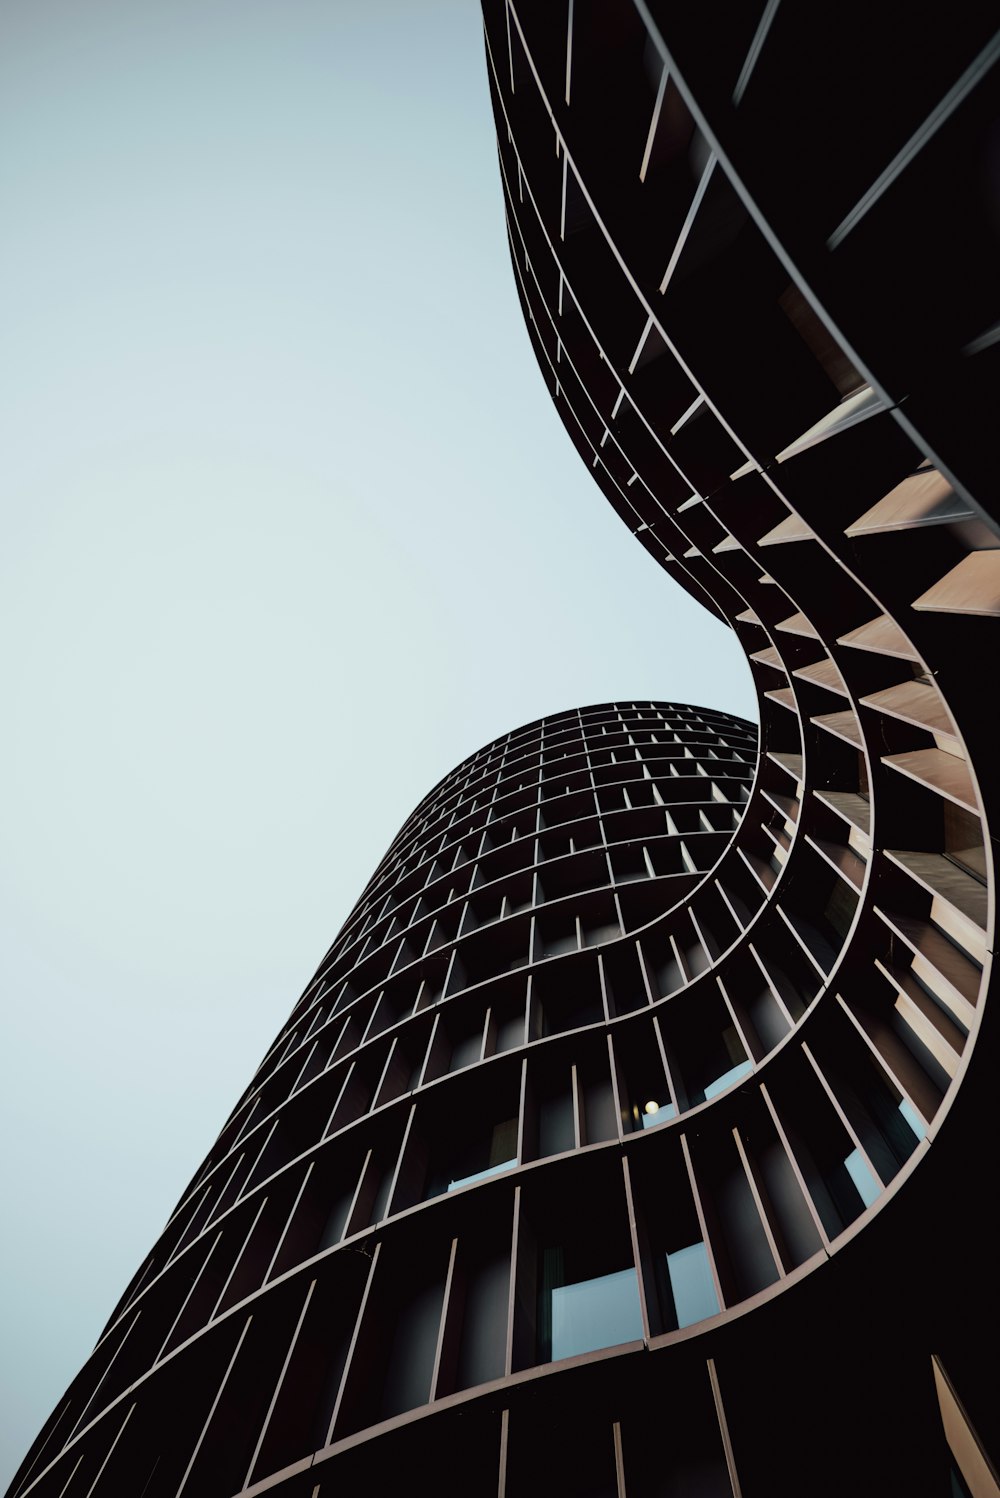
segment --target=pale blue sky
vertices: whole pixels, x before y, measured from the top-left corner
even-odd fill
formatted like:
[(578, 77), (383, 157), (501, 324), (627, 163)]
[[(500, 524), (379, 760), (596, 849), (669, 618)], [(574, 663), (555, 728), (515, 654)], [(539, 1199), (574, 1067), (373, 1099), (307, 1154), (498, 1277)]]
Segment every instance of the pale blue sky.
[(655, 696), (756, 714), (749, 674), (733, 637), (670, 583), (608, 508), (561, 428), (529, 349), (509, 270), (478, 14), (472, 0), (414, 4), (367, 0), (8, 0), (0, 8), (0, 287), (4, 543), (0, 560), (0, 647), (5, 709), (0, 855), (3, 986), (3, 1409), (1, 1485), (67, 1383), (398, 826), (432, 783), (481, 743), (530, 718), (597, 700)]

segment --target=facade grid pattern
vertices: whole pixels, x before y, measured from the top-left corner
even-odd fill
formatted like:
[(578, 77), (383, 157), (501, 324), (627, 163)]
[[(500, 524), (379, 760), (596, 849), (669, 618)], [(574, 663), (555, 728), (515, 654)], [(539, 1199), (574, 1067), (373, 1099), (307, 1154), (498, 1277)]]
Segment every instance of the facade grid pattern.
[(15, 1497), (322, 1495), (359, 1483), (378, 1493), (423, 1471), (436, 1493), (505, 1498), (730, 1498), (832, 1493), (1000, 1494), (986, 1451), (1000, 1451), (1000, 1428), (984, 1370), (1000, 1307), (981, 1204), (983, 1154), (996, 1147), (989, 1061), (998, 1045), (994, 984), (995, 696), (989, 684), (1000, 584), (989, 434), (997, 371), (996, 215), (987, 194), (1000, 46), (983, 8), (954, 7), (945, 30), (851, 8), (815, 49), (815, 15), (767, 0), (718, 25), (710, 9), (649, 0), (484, 0), (486, 56), (514, 276), (529, 336), (556, 411), (602, 492), (663, 569), (739, 636), (759, 687), (761, 729), (712, 710), (658, 702), (607, 703), (542, 719), (485, 746), (432, 789), (401, 829), (10, 1490)]

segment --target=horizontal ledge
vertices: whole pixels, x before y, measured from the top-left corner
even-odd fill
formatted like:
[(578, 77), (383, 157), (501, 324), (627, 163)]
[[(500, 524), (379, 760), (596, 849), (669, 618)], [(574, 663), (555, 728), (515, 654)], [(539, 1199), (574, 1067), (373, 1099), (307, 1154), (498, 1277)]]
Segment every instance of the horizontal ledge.
[(793, 670), (794, 676), (844, 697), (848, 696), (847, 689), (839, 669), (832, 660), (826, 658), (810, 665)]
[(817, 800), (825, 804), (840, 817), (867, 836), (870, 834), (870, 802), (858, 793), (827, 790), (818, 790), (814, 793)]
[(965, 761), (941, 748), (929, 748), (882, 757), (882, 763), (943, 796), (978, 816), (978, 806), (972, 780)]
[(851, 708), (843, 711), (810, 717), (810, 722), (859, 749), (864, 749), (863, 739), (856, 715)]
[(776, 526), (759, 538), (757, 542), (758, 547), (764, 547), (791, 543), (806, 540), (816, 541), (815, 533), (798, 515), (790, 514)]
[(938, 690), (931, 682), (913, 679), (868, 695), (860, 699), (862, 705), (872, 708), (931, 733), (948, 737), (958, 751), (959, 743), (955, 727)]
[(973, 551), (914, 601), (913, 608), (919, 611), (952, 613), (994, 617), (1000, 616), (1000, 550)]
[(935, 902), (943, 902), (950, 906), (955, 915), (941, 914), (941, 924), (951, 926), (955, 938), (982, 960), (985, 956), (985, 939), (989, 910), (989, 894), (986, 885), (960, 868), (944, 854), (908, 850), (886, 849), (885, 856), (905, 871), (932, 896)]
[(863, 885), (867, 866), (865, 860), (851, 848), (845, 845), (807, 835), (805, 840), (840, 876), (859, 893)]
[(852, 538), (872, 534), (879, 534), (968, 519), (974, 516), (974, 510), (957, 495), (951, 485), (936, 469), (922, 469), (907, 477), (853, 523), (845, 529), (845, 535)]
[(864, 386), (852, 394), (845, 396), (841, 402), (777, 455), (775, 460), (780, 464), (821, 442), (885, 410), (886, 406), (870, 386)]
[(801, 781), (803, 777), (803, 755), (777, 751), (768, 751), (766, 756), (797, 781)]
[(919, 662), (920, 658), (901, 628), (885, 614), (839, 637), (837, 643), (848, 647), (861, 649), (874, 653)]
[(913, 975), (929, 985), (940, 1002), (946, 1005), (957, 1023), (967, 1032), (974, 1024), (981, 974), (980, 970), (931, 922), (890, 912), (875, 906), (876, 913), (890, 930), (894, 931), (914, 955)]
[(784, 620), (779, 622), (775, 627), (778, 631), (808, 638), (819, 639), (820, 637), (818, 632), (803, 612), (796, 612)]

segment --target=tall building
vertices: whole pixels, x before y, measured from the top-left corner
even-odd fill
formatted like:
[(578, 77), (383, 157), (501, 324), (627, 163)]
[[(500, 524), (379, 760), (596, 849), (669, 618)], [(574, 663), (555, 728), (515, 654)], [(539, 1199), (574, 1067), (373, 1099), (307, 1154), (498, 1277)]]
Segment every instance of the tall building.
[[(745, 1285), (722, 1285), (700, 1222), (701, 1166), (671, 1123), (722, 1098), (753, 1073), (755, 1039), (722, 991), (688, 983), (709, 969), (724, 928), (698, 930), (684, 903), (728, 849), (753, 783), (757, 739), (752, 726), (725, 714), (667, 704), (630, 702), (558, 714), (488, 745), (439, 784), (406, 822), (114, 1314), (98, 1346), (44, 1431), (13, 1491), (41, 1495), (132, 1492), (157, 1495), (313, 1490), (348, 1480), (386, 1491), (401, 1463), (427, 1467), (440, 1491), (495, 1493), (502, 1454), (523, 1468), (549, 1415), (549, 1399), (536, 1397), (536, 1369), (547, 1364), (589, 1365), (612, 1345), (635, 1355), (649, 1336), (671, 1339), (744, 1297)], [(666, 1256), (659, 1280), (643, 1297), (633, 1243), (648, 1197), (654, 1252)], [(701, 1442), (715, 1415), (708, 1381), (686, 1397)], [(792, 1025), (778, 996), (756, 1007), (770, 1041)], [(670, 1221), (662, 1220), (657, 1175), (675, 1183)], [(684, 922), (671, 935), (653, 917), (672, 907)], [(659, 1134), (658, 1148), (633, 1162), (630, 1148)], [(725, 898), (740, 902), (738, 874)]]
[(661, 703), (613, 703), (546, 718), (484, 748), (429, 793), (399, 834), (10, 1489), (19, 1498), (265, 1494), (302, 1498), (415, 1485), (466, 1498), (722, 1498), (836, 1493), (993, 1495), (1000, 1433), (988, 1368), (998, 1324), (996, 1259), (985, 1211), (995, 1135), (991, 1062), (998, 1044), (992, 969), (997, 774), (991, 649), (1000, 602), (1000, 548), (986, 484), (997, 355), (995, 42), (986, 12), (957, 6), (935, 32), (906, 17), (840, 10), (818, 37), (815, 12), (767, 0), (720, 20), (710, 8), (611, 0), (485, 1), (486, 52), (515, 277), (532, 343), (557, 411), (601, 489), (648, 550), (743, 642), (760, 688), (761, 734), (725, 714)]
[[(775, 993), (789, 980), (807, 1008), (760, 1070), (760, 1095), (816, 1211), (825, 1263), (812, 1275), (775, 1222), (781, 1188), (765, 1182), (745, 1086), (733, 1100), (732, 1141), (717, 1147), (735, 1269), (760, 1223), (795, 1290), (701, 1341), (725, 1403), (731, 1454), (746, 1491), (766, 1493), (999, 1491), (972, 1428), (995, 1457), (1000, 1449), (987, 1363), (998, 1311), (975, 1162), (996, 1143), (988, 1080), (998, 1021), (991, 1011), (997, 714), (990, 667), (1000, 604), (1000, 562), (989, 437), (1000, 353), (996, 99), (1000, 45), (993, 18), (964, 4), (926, 25), (889, 8), (850, 8), (821, 30), (811, 9), (769, 2), (719, 10), (648, 0), (527, 5), (520, 0), (485, 0), (486, 44), (514, 274), (532, 344), (559, 416), (608, 500), (665, 570), (737, 631), (756, 675), (761, 709), (761, 757), (753, 794), (731, 850), (767, 891), (766, 903), (717, 959), (717, 979), (734, 1003), (754, 994), (760, 969)], [(687, 905), (700, 930), (702, 904), (727, 887), (729, 854)], [(886, 1191), (880, 1198), (857, 1170), (852, 1140)], [(940, 1475), (943, 1426), (955, 1471)], [(779, 1092), (802, 1122), (779, 1121)], [(633, 1491), (627, 1451), (619, 1490)], [(720, 1163), (735, 1148), (744, 1172)]]

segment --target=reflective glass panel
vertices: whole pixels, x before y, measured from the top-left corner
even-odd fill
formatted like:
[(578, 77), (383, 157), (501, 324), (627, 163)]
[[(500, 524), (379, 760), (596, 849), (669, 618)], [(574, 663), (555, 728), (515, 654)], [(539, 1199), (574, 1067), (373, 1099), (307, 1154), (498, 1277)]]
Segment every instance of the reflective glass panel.
[(516, 1156), (491, 1166), (484, 1169), (450, 1181), (447, 1186), (447, 1191), (451, 1191), (468, 1184), (493, 1176), (511, 1168), (517, 1164)]
[(855, 1149), (846, 1157), (844, 1164), (866, 1207), (872, 1204), (879, 1194), (881, 1188), (863, 1158), (859, 1150)]
[(640, 1116), (642, 1129), (654, 1127), (675, 1116), (676, 1112), (675, 1106), (671, 1101), (659, 1105), (651, 1110), (651, 1106), (648, 1102), (644, 1107)]
[(902, 1099), (898, 1105), (900, 1113), (919, 1141), (926, 1136), (926, 1127), (913, 1106), (907, 1099)]
[(681, 1328), (718, 1313), (720, 1307), (712, 1275), (705, 1242), (699, 1241), (667, 1255), (667, 1265), (678, 1325)]
[(633, 1267), (625, 1270), (551, 1289), (551, 1359), (555, 1360), (641, 1338), (643, 1333), (637, 1278)]
[(727, 1071), (706, 1086), (704, 1090), (704, 1096), (706, 1100), (710, 1099), (727, 1088), (741, 1078), (749, 1074), (752, 1069), (752, 1064), (749, 1060), (745, 1060)]

